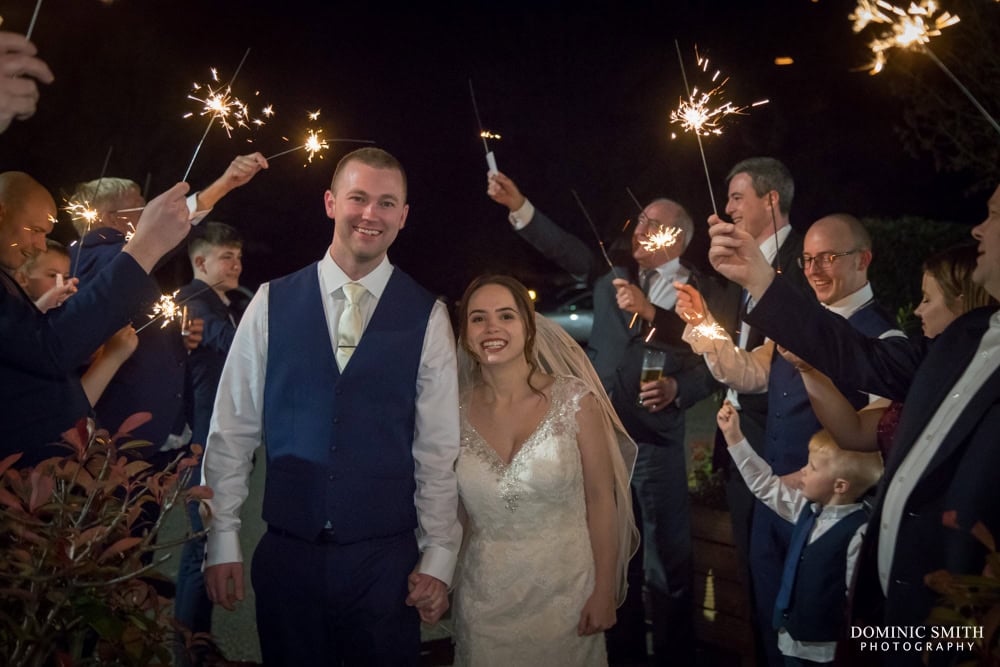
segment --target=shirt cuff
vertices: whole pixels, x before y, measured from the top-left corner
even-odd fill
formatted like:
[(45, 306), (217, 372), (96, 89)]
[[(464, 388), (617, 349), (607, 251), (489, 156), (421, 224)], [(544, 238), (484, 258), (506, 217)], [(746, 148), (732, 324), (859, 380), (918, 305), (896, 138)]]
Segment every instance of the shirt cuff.
[(191, 225), (194, 226), (198, 225), (208, 214), (211, 210), (211, 208), (200, 211), (197, 208), (197, 193), (193, 193), (186, 198), (186, 201), (189, 212), (189, 220)]
[(243, 558), (239, 540), (239, 533), (235, 531), (228, 531), (222, 532), (211, 530), (207, 533), (206, 566), (211, 566), (225, 563), (242, 562)]
[(526, 198), (524, 204), (518, 209), (509, 213), (509, 220), (514, 229), (519, 231), (529, 224), (535, 215), (535, 208), (531, 202)]
[(428, 546), (422, 553), (421, 560), (418, 568), (420, 573), (432, 576), (442, 581), (450, 588), (454, 572), (457, 562), (457, 554), (439, 546)]

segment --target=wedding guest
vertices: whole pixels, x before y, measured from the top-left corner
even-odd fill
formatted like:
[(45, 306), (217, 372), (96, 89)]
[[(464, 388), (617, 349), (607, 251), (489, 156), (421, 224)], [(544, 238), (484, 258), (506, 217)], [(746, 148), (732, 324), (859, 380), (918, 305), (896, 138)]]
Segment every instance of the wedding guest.
[[(768, 391), (768, 414), (765, 449), (762, 456), (779, 476), (796, 475), (806, 463), (808, 453), (805, 445), (810, 435), (820, 428), (798, 371), (779, 354), (774, 353), (774, 343), (769, 340), (749, 352), (735, 347), (726, 335), (700, 336), (694, 327), (708, 317), (697, 292), (689, 286), (681, 286), (677, 310), (690, 322), (684, 336), (694, 351), (702, 353), (717, 379), (745, 393)], [(875, 301), (867, 274), (873, 256), (870, 237), (859, 220), (846, 214), (835, 214), (816, 221), (807, 232), (799, 261), (818, 300), (863, 333), (875, 336), (902, 336), (891, 319)], [(792, 534), (792, 529), (759, 503), (754, 507), (750, 551), (754, 599), (758, 625), (765, 647), (777, 647), (777, 638), (768, 621), (780, 585), (782, 567)], [(854, 391), (848, 394), (856, 410), (873, 400), (871, 396)], [(770, 664), (780, 665), (782, 657), (768, 654)]]
[(37, 83), (50, 83), (55, 79), (47, 64), (36, 56), (36, 46), (22, 35), (12, 32), (0, 31), (0, 133), (4, 132), (13, 120), (26, 120), (34, 114), (39, 97)]
[[(790, 289), (763, 260), (749, 236), (724, 222), (711, 227), (710, 261), (722, 274), (746, 287), (756, 303), (747, 320), (807, 362), (846, 386), (860, 387), (905, 404), (859, 560), (850, 623), (859, 626), (924, 626), (939, 596), (926, 585), (925, 575), (943, 568), (955, 574), (982, 574), (987, 550), (967, 532), (977, 521), (993, 534), (1000, 534), (1000, 505), (997, 501), (996, 469), (1000, 469), (1000, 448), (996, 447), (996, 435), (1000, 428), (1000, 318), (994, 307), (980, 308), (961, 316), (929, 345), (927, 339), (871, 339)], [(1000, 190), (998, 186), (989, 201), (987, 218), (971, 231), (978, 244), (973, 280), (995, 298), (1000, 297)], [(845, 665), (876, 659), (888, 665), (923, 665), (922, 653), (894, 646), (887, 652), (846, 657)], [(931, 664), (951, 663), (956, 657), (953, 649), (930, 654)], [(847, 653), (859, 648), (856, 642), (837, 647)]]
[(14, 277), (41, 312), (60, 305), (77, 290), (78, 280), (70, 278), (70, 258), (68, 250), (60, 243), (52, 239), (46, 238), (46, 250), (33, 255), (15, 272)]
[(784, 562), (781, 586), (772, 616), (773, 627), (778, 631), (778, 645), (788, 667), (832, 664), (837, 641), (846, 638), (845, 618), (848, 585), (852, 579), (868, 516), (859, 500), (879, 479), (883, 471), (882, 458), (876, 453), (863, 453), (840, 449), (827, 431), (818, 431), (809, 441), (808, 463), (802, 468), (801, 487), (792, 487), (782, 481), (749, 445), (740, 429), (740, 416), (727, 401), (718, 412), (717, 419), (737, 468), (751, 492), (779, 517), (795, 526), (789, 552)]
[[(821, 424), (844, 448), (862, 451), (880, 451), (887, 460), (903, 406), (902, 402), (879, 399), (855, 412), (855, 408), (836, 387), (831, 379), (783, 348), (778, 349), (800, 372), (812, 406)], [(976, 267), (977, 251), (975, 246), (966, 244), (935, 253), (924, 262), (922, 281), (922, 299), (913, 313), (922, 321), (923, 335), (933, 340), (961, 315), (973, 309), (996, 304), (995, 300), (980, 286), (973, 282), (972, 275)]]

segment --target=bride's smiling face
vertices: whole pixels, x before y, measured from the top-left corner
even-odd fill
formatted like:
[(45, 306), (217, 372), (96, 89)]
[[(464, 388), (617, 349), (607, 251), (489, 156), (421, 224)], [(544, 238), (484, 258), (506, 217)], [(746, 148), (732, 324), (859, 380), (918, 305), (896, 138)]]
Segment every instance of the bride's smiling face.
[(495, 365), (509, 362), (516, 359), (524, 359), (525, 339), (525, 330), (524, 319), (510, 290), (504, 286), (496, 284), (486, 284), (475, 291), (468, 300), (465, 327), (465, 347), (484, 365)]

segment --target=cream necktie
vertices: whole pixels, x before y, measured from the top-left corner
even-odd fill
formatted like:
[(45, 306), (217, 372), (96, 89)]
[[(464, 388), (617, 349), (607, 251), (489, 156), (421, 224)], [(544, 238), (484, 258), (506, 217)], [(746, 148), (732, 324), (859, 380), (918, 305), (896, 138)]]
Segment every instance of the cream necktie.
[(350, 282), (344, 285), (343, 289), (346, 299), (346, 305), (340, 316), (338, 324), (336, 358), (340, 371), (344, 370), (356, 348), (361, 337), (363, 325), (363, 317), (360, 307), (360, 301), (367, 290), (362, 284)]

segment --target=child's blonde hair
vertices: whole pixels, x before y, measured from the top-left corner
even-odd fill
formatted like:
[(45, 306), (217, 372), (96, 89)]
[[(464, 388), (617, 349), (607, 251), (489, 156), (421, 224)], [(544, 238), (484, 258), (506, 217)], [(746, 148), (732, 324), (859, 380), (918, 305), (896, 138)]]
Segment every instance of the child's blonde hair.
[(883, 461), (880, 452), (864, 452), (841, 449), (826, 430), (820, 430), (809, 440), (809, 453), (826, 458), (829, 463), (832, 477), (846, 480), (850, 486), (849, 495), (855, 499), (861, 496), (878, 482), (884, 471)]

